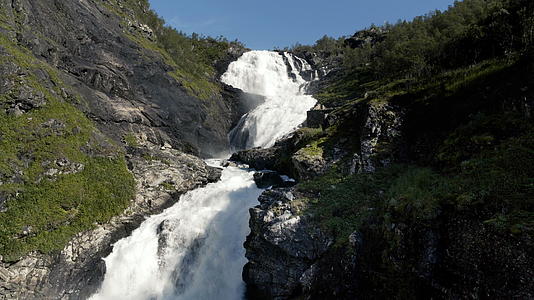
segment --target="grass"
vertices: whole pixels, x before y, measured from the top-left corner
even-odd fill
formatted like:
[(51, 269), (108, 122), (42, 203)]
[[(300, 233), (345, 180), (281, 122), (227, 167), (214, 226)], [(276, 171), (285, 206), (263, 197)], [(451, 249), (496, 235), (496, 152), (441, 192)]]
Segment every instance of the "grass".
[(324, 137), (317, 140), (312, 141), (304, 147), (297, 151), (295, 155), (299, 156), (300, 155), (308, 157), (322, 157), (324, 152), (322, 145), (327, 139), (328, 138)]
[[(16, 191), (7, 204), (7, 212), (2, 213), (0, 220), (0, 252), (6, 261), (15, 260), (29, 252), (37, 250), (44, 253), (62, 249), (65, 244), (77, 233), (91, 228), (97, 223), (103, 223), (122, 212), (127, 206), (133, 194), (133, 179), (130, 174), (123, 159), (94, 158), (85, 160), (85, 167), (82, 172), (71, 175), (61, 175), (55, 180), (43, 180), (38, 183), (12, 184), (0, 186), (0, 191)], [(23, 228), (33, 228), (27, 236), (22, 235)]]
[[(440, 212), (447, 210), (452, 214), (468, 212), (477, 217), (479, 222), (512, 234), (532, 234), (532, 216), (534, 212), (534, 171), (531, 167), (534, 163), (534, 127), (531, 120), (521, 113), (513, 110), (503, 113), (501, 101), (518, 98), (520, 88), (527, 85), (528, 81), (522, 80), (523, 72), (516, 63), (505, 60), (490, 60), (471, 67), (442, 73), (432, 78), (391, 82), (375, 89), (373, 97), (400, 100), (393, 104), (416, 109), (418, 113), (405, 116), (406, 121), (411, 121), (403, 130), (417, 137), (405, 136), (406, 141), (420, 141), (420, 134), (430, 131), (433, 139), (423, 141), (428, 145), (414, 150), (431, 152), (407, 165), (378, 169), (376, 173), (347, 176), (344, 172), (346, 163), (342, 161), (333, 167), (324, 175), (299, 184), (310, 204), (308, 211), (316, 217), (319, 224), (336, 236), (339, 243), (345, 244), (350, 233), (369, 223), (381, 224), (386, 227), (393, 223), (411, 224), (415, 227), (428, 226), (440, 218)], [(359, 134), (351, 131), (355, 127), (346, 116), (352, 116), (351, 110), (357, 109), (362, 99), (358, 99), (335, 110), (341, 122), (325, 130), (324, 135), (316, 135), (297, 151), (313, 155), (323, 155), (334, 144), (352, 153), (358, 151), (350, 137)], [(499, 85), (504, 75), (514, 81), (515, 86)], [(366, 99), (372, 105), (378, 101)], [(457, 115), (446, 115), (450, 111)]]
[(136, 136), (132, 133), (131, 133), (124, 135), (123, 140), (126, 144), (127, 146), (134, 147), (139, 147), (139, 143)]

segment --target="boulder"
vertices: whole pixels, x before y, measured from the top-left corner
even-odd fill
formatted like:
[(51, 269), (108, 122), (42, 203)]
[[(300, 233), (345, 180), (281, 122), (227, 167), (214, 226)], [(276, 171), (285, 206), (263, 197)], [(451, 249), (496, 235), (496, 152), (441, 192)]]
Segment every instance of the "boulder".
[(253, 177), (256, 184), (258, 188), (263, 188), (274, 187), (272, 188), (281, 187), (290, 187), (296, 184), (296, 181), (286, 176), (280, 175), (277, 171), (264, 170), (262, 171), (258, 171), (254, 173)]
[(260, 204), (250, 210), (251, 217), (250, 222), (251, 232), (245, 243), (246, 256), (249, 260), (243, 271), (243, 279), (247, 284), (248, 296), (253, 299), (264, 297), (268, 299), (289, 299), (301, 289), (301, 278), (306, 270), (331, 246), (332, 239), (326, 235), (311, 221), (309, 216), (301, 215), (301, 208), (298, 204), (299, 200), (292, 189), (283, 188), (267, 190), (259, 198)]

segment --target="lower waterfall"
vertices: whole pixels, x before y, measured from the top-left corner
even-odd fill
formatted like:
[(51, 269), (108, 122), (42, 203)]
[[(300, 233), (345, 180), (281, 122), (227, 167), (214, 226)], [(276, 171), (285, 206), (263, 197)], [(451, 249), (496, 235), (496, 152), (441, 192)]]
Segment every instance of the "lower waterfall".
[[(149, 218), (128, 237), (115, 243), (111, 254), (105, 258), (106, 274), (100, 290), (89, 299), (95, 300), (106, 299), (181, 299), (232, 300), (243, 299), (245, 288), (241, 275), (246, 260), (243, 244), (249, 232), (249, 209), (257, 204), (257, 199), (263, 190), (256, 187), (252, 170), (233, 167), (223, 169), (221, 180), (184, 194), (177, 203), (160, 214)], [(299, 73), (310, 69), (306, 62), (300, 59), (296, 63), (291, 54), (265, 51), (246, 52), (238, 61), (232, 63), (222, 78), (223, 81), (247, 92), (265, 96), (265, 102), (243, 117), (239, 124), (230, 135), (242, 142), (235, 148), (270, 147), (276, 140), (297, 128), (306, 118), (306, 113), (317, 101), (304, 93), (307, 83)], [(218, 164), (218, 160), (209, 160), (209, 164)]]

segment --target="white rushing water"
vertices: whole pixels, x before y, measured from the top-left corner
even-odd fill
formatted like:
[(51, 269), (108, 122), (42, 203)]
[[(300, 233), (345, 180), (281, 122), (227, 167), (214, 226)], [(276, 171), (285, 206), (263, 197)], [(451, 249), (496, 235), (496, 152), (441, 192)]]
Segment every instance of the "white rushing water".
[(245, 262), (243, 244), (248, 233), (248, 209), (256, 204), (262, 190), (257, 188), (252, 178), (252, 172), (228, 166), (223, 172), (221, 180), (185, 194), (176, 205), (155, 216), (148, 219), (128, 237), (116, 243), (112, 253), (105, 259), (107, 272), (100, 292), (91, 299), (220, 299), (241, 299), (244, 291), (241, 275)]
[[(286, 53), (282, 55), (276, 52), (262, 51), (252, 51), (244, 54), (236, 61), (230, 64), (228, 70), (220, 79), (225, 83), (231, 85), (248, 93), (261, 95), (265, 97), (265, 101), (242, 118), (239, 124), (230, 134), (231, 139), (239, 148), (270, 147), (280, 138), (294, 130), (306, 120), (306, 112), (314, 106), (316, 101), (313, 97), (305, 94), (305, 88), (309, 82), (302, 78), (299, 71), (312, 71), (306, 60), (299, 59), (295, 60), (292, 55)], [(288, 60), (292, 70), (288, 69), (283, 57)], [(293, 78), (288, 77), (290, 72)]]
[[(257, 188), (253, 180), (253, 171), (228, 166), (223, 171), (220, 181), (184, 194), (177, 203), (160, 214), (150, 217), (128, 237), (115, 243), (111, 254), (105, 258), (106, 270), (104, 281), (99, 291), (89, 299), (95, 300), (136, 299), (142, 300), (163, 299), (178, 299), (235, 300), (242, 299), (244, 294), (244, 284), (241, 277), (242, 269), (246, 262), (243, 244), (249, 232), (249, 209), (257, 204), (257, 199), (263, 190)], [(253, 51), (244, 54), (239, 60), (231, 64), (228, 71), (222, 76), (225, 82), (248, 92), (265, 96), (265, 102), (243, 117), (234, 134), (246, 140), (246, 147), (261, 146), (266, 147), (274, 144), (276, 139), (292, 131), (305, 120), (307, 111), (316, 103), (311, 96), (304, 95), (304, 89), (307, 82), (299, 75), (299, 71), (311, 71), (309, 65), (303, 60), (284, 54), (291, 69), (286, 66), (283, 56), (275, 52)]]

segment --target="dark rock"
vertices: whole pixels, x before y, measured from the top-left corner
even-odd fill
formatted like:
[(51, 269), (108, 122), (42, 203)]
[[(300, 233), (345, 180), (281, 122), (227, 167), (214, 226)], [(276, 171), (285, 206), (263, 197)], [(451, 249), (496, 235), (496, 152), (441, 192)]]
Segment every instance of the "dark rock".
[(367, 45), (371, 45), (372, 46), (384, 40), (386, 36), (387, 32), (381, 27), (376, 27), (374, 26), (368, 29), (362, 30), (357, 32), (351, 37), (345, 40), (344, 43), (347, 46), (351, 48), (361, 48)]
[(330, 113), (334, 110), (332, 109), (328, 109), (322, 105), (318, 105), (311, 110), (307, 112), (307, 118), (305, 122), (305, 126), (311, 128), (315, 128), (328, 127), (324, 125), (327, 118), (329, 113)]
[(279, 158), (278, 153), (278, 149), (275, 147), (272, 148), (264, 149), (259, 148), (242, 151), (235, 153), (231, 156), (230, 161), (241, 162), (247, 164), (251, 167), (259, 170), (270, 169), (275, 169), (275, 165), (276, 165)]
[(220, 168), (208, 166), (206, 168), (208, 173), (207, 174), (207, 182), (209, 183), (213, 183), (219, 181), (222, 173), (222, 171)]
[[(154, 40), (152, 29), (136, 20), (130, 12), (118, 16), (107, 8), (108, 3), (46, 0), (42, 1), (19, 0), (16, 5), (8, 1), (1, 5), (9, 23), (17, 16), (16, 32), (6, 33), (18, 44), (31, 50), (34, 55), (59, 70), (58, 76), (64, 86), (60, 96), (77, 106), (94, 120), (103, 133), (119, 142), (125, 134), (134, 131), (144, 133), (144, 139), (154, 144), (170, 143), (174, 148), (206, 157), (219, 154), (228, 148), (227, 134), (243, 113), (227, 94), (216, 92), (210, 100), (202, 101), (193, 96), (169, 74), (175, 68), (166, 63), (160, 54), (144, 47), (128, 38), (125, 34), (139, 34)], [(12, 98), (5, 108), (11, 115), (20, 115), (32, 109), (36, 109), (46, 105), (46, 99), (41, 91), (30, 88), (31, 84), (24, 84), (17, 90), (10, 75), (19, 75), (20, 71), (9, 63), (0, 68), (0, 89), (3, 95), (11, 90)], [(59, 83), (40, 70), (36, 70), (33, 75), (52, 93)], [(233, 47), (222, 59), (221, 70), (246, 50)], [(124, 13), (125, 7), (114, 7)], [(124, 28), (124, 22), (131, 24)]]
[(265, 100), (264, 96), (247, 93), (241, 90), (225, 84), (223, 84), (222, 96), (231, 108), (231, 113), (228, 117), (232, 122), (231, 130), (229, 136), (230, 146), (235, 149), (241, 150), (246, 148), (247, 136), (240, 136), (236, 134), (241, 129), (243, 117), (244, 115), (264, 102)]
[(254, 180), (258, 188), (279, 187), (289, 187), (295, 185), (296, 183), (295, 181), (288, 178), (284, 179), (278, 172), (274, 171), (265, 170), (263, 171), (258, 171), (254, 173)]
[(283, 182), (280, 176), (277, 172), (273, 171), (259, 171), (254, 173), (253, 177), (257, 187), (260, 188), (266, 188), (274, 186), (278, 186), (283, 183)]
[(219, 77), (227, 71), (229, 64), (236, 60), (240, 57), (246, 52), (250, 50), (236, 45), (231, 47), (227, 50), (227, 55), (225, 56), (221, 59), (216, 62), (215, 63), (215, 68), (217, 72), (217, 77)]
[(250, 210), (251, 216), (250, 222), (251, 232), (245, 244), (246, 256), (249, 260), (244, 269), (243, 278), (247, 284), (248, 296), (253, 299), (264, 297), (271, 299), (288, 299), (297, 294), (301, 288), (301, 278), (305, 271), (309, 269), (313, 262), (325, 252), (331, 244), (331, 240), (315, 226), (308, 216), (300, 215), (300, 209), (292, 202), (297, 200), (291, 189), (275, 189), (266, 191), (259, 197), (260, 205)]

